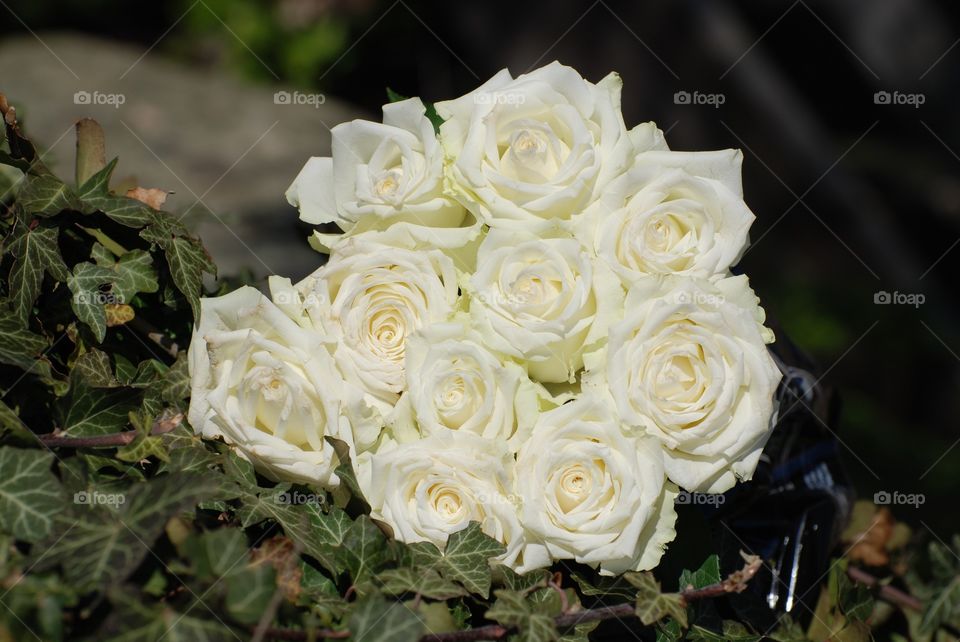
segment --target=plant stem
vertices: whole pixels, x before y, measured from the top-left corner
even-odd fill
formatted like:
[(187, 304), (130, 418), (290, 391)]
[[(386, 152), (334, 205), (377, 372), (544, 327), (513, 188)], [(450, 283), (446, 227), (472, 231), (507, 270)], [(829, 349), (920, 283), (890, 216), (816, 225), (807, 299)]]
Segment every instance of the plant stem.
[[(88, 437), (75, 437), (65, 436), (57, 432), (37, 436), (40, 441), (48, 447), (79, 448), (102, 448), (115, 447), (127, 445), (134, 441), (140, 434), (136, 429), (122, 432)], [(150, 435), (160, 435), (171, 431), (177, 427), (183, 420), (182, 412), (172, 417), (157, 420), (153, 425)]]

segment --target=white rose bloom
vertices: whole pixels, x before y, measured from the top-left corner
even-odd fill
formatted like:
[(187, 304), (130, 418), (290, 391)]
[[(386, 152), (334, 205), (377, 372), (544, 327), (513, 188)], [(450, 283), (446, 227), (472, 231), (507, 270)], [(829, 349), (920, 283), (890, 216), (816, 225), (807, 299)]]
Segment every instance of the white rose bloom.
[(484, 346), (480, 336), (459, 321), (430, 326), (409, 337), (405, 351), (407, 388), (394, 410), (390, 423), (398, 440), (407, 441), (451, 431), (471, 433), (508, 444), (513, 452), (526, 436), (540, 411), (538, 390), (520, 366), (512, 362), (504, 362)]
[[(636, 167), (611, 182), (602, 195), (583, 215), (581, 227), (600, 258), (616, 273), (627, 288), (637, 279), (648, 275), (675, 274), (708, 278), (725, 272), (738, 261), (747, 244), (748, 232), (754, 216), (737, 191), (740, 183), (729, 185), (719, 180), (690, 173), (698, 170), (715, 175), (703, 160), (692, 165), (689, 171), (656, 164), (655, 158), (669, 158), (672, 152), (641, 154), (644, 160)], [(723, 167), (734, 164), (739, 168), (740, 153), (729, 149), (729, 153), (705, 153)], [(681, 154), (688, 158), (694, 154)]]
[(670, 479), (690, 492), (721, 493), (731, 488), (739, 480), (750, 480), (772, 428), (774, 393), (782, 376), (765, 345), (773, 341), (773, 333), (763, 326), (764, 313), (745, 276), (723, 278), (715, 282), (678, 277), (650, 278), (637, 282), (627, 296), (625, 320), (611, 328), (604, 382), (600, 371), (586, 378), (591, 385), (607, 387), (624, 422), (657, 438), (664, 445), (666, 470)]
[[(419, 97), (383, 105), (383, 123), (358, 120), (338, 125), (332, 129), (332, 157), (313, 157), (308, 161), (286, 193), (287, 201), (300, 209), (300, 219), (312, 224), (335, 223), (350, 236), (366, 232), (383, 242), (398, 242), (409, 247), (459, 247), (479, 235), (479, 225), (455, 200), (444, 194), (444, 155), (431, 122), (425, 115), (425, 108)], [(315, 240), (322, 246), (334, 245), (339, 235), (316, 234)]]
[(340, 482), (333, 471), (337, 463), (332, 447), (323, 439), (328, 435), (352, 444), (354, 431), (364, 431), (369, 420), (360, 392), (346, 385), (319, 337), (304, 331), (254, 288), (244, 287), (222, 297), (201, 299), (201, 316), (190, 345), (189, 362), (192, 390), (188, 419), (196, 431), (208, 439), (221, 437), (265, 474), (275, 479), (335, 487)]
[(529, 533), (522, 571), (548, 565), (552, 559), (571, 559), (600, 569), (603, 575), (650, 569), (657, 565), (667, 544), (674, 539), (676, 515), (673, 504), (678, 491), (666, 481), (659, 444), (647, 438), (627, 436), (610, 406), (597, 398), (585, 396), (541, 415), (530, 438), (518, 453), (516, 489), (522, 500), (521, 521)]
[(584, 351), (595, 349), (606, 336), (607, 327), (619, 310), (622, 301), (621, 288), (600, 264), (593, 264), (578, 242), (571, 238), (547, 238), (520, 231), (491, 229), (479, 249), (477, 270), (469, 281), (470, 311), (475, 326), (491, 348), (521, 361), (533, 378), (542, 382), (572, 382), (583, 364)]
[(459, 199), (483, 221), (493, 226), (538, 222), (548, 219), (566, 219), (590, 203), (609, 180), (626, 170), (634, 153), (662, 145), (662, 136), (654, 135), (656, 129), (648, 124), (628, 133), (620, 111), (621, 79), (612, 73), (596, 85), (585, 80), (574, 70), (556, 62), (514, 79), (504, 69), (477, 90), (457, 99), (435, 104), (439, 115), (446, 120), (440, 128), (442, 145), (453, 162), (449, 170)]
[(346, 380), (366, 392), (371, 402), (383, 411), (391, 409), (405, 385), (404, 360), (407, 337), (420, 328), (449, 319), (459, 296), (456, 275), (450, 258), (438, 251), (414, 251), (381, 245), (357, 237), (340, 244), (327, 264), (295, 286), (300, 295), (304, 313), (312, 325), (336, 343), (333, 354)]
[(523, 548), (523, 534), (511, 489), (513, 484), (513, 457), (504, 444), (461, 432), (448, 432), (405, 444), (388, 443), (376, 453), (368, 453), (361, 458), (357, 479), (371, 508), (371, 516), (390, 525), (397, 540), (407, 543), (428, 541), (443, 549), (450, 535), (465, 528), (472, 521), (479, 522), (484, 533), (503, 544), (507, 550), (497, 561), (515, 567)]

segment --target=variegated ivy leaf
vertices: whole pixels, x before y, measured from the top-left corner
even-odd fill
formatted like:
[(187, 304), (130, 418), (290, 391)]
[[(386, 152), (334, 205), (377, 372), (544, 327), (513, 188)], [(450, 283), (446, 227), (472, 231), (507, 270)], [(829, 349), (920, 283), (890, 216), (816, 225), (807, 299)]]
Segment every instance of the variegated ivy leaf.
[(52, 530), (55, 516), (63, 511), (65, 503), (61, 486), (51, 470), (53, 456), (50, 452), (37, 450), (24, 450), (5, 447), (0, 449), (0, 529), (21, 540), (35, 542), (45, 538)]

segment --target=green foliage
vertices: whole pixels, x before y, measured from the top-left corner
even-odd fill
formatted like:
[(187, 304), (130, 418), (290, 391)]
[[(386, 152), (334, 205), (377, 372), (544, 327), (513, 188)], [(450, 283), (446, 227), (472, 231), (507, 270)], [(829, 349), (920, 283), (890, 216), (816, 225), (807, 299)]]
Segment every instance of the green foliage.
[[(647, 571), (611, 578), (572, 562), (520, 575), (495, 560), (507, 551), (475, 522), (450, 536), (442, 547), (426, 542), (404, 544), (391, 539), (388, 527), (370, 518), (346, 444), (332, 438), (341, 486), (333, 493), (265, 479), (223, 443), (201, 440), (183, 420), (190, 389), (186, 350), (203, 292), (203, 275), (216, 273), (207, 254), (174, 215), (110, 190), (116, 159), (92, 174), (81, 186), (70, 185), (51, 174), (9, 114), (0, 153), (4, 179), (23, 173), (0, 204), (0, 394), (0, 578), (4, 587), (0, 640), (200, 641), (246, 639), (260, 625), (306, 639), (351, 637), (366, 642), (415, 642), (423, 636), (485, 627), (519, 642), (585, 642), (599, 622), (576, 620), (585, 608), (612, 608), (632, 634), (647, 626), (658, 640), (757, 640), (761, 637), (745, 623), (723, 619), (705, 602), (688, 603), (683, 591), (718, 586), (723, 580), (717, 555), (680, 575), (678, 593), (663, 592), (656, 577)], [(858, 640), (874, 610), (874, 592), (851, 582), (840, 562), (829, 578), (821, 614), (829, 628), (818, 640), (839, 633)], [(937, 544), (930, 549), (932, 583), (921, 629), (930, 632), (957, 619), (960, 593), (956, 552)], [(786, 641), (807, 639), (807, 634), (787, 618), (768, 638)], [(311, 497), (304, 503), (289, 502), (290, 497)]]

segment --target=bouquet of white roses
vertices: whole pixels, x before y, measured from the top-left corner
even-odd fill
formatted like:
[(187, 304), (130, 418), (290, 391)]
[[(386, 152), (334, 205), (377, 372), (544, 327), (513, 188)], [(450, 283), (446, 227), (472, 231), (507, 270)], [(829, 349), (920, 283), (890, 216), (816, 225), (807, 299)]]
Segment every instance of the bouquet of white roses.
[(189, 420), (206, 438), (223, 438), (268, 477), (332, 488), (340, 484), (332, 438), (346, 443), (373, 518), (389, 526), (399, 541), (445, 544), (449, 535), (475, 521), (507, 550), (498, 560), (521, 572), (570, 558), (610, 574), (654, 568), (675, 533), (677, 492), (720, 493), (751, 477), (771, 429), (779, 370), (765, 348), (774, 339), (746, 277), (729, 274), (747, 245), (753, 215), (742, 200), (740, 151), (674, 152), (653, 122), (627, 129), (620, 110), (620, 78), (613, 73), (594, 85), (570, 68), (555, 63), (514, 79), (505, 69), (469, 95), (435, 104), (436, 119), (417, 97), (387, 104), (381, 122), (353, 121), (332, 129), (332, 158), (310, 158), (286, 195), (308, 224), (336, 224), (342, 233), (315, 233), (311, 243), (331, 256), (323, 266), (299, 283), (271, 276), (269, 298), (249, 286), (204, 302), (190, 350), (192, 393)]

